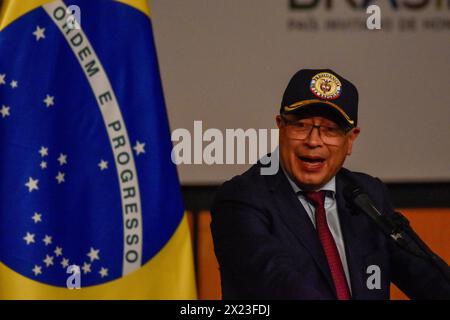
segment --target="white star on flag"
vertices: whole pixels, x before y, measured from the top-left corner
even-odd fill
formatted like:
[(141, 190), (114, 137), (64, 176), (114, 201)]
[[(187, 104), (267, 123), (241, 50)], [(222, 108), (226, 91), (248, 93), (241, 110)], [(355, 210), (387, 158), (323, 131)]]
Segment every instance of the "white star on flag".
[(63, 268), (67, 268), (69, 264), (69, 259), (63, 258), (61, 262), (61, 264)]
[(54, 251), (55, 255), (58, 257), (62, 255), (62, 248), (57, 246), (55, 250)]
[(108, 169), (108, 162), (103, 160), (102, 158), (100, 162), (98, 165), (99, 166), (101, 171)]
[(32, 215), (32, 220), (33, 220), (35, 224), (42, 221), (41, 216), (42, 218), (42, 214), (40, 214), (36, 212), (35, 212), (33, 216)]
[(100, 274), (102, 278), (108, 276), (108, 269), (103, 267), (102, 267), (100, 271), (99, 270), (99, 274)]
[(59, 162), (61, 166), (65, 164), (67, 164), (67, 155), (61, 153), (58, 158), (58, 162)]
[(33, 34), (36, 38), (36, 41), (39, 41), (41, 39), (45, 39), (45, 36), (44, 31), (45, 33), (45, 28), (40, 28), (39, 25), (35, 28), (37, 29), (33, 32)]
[(45, 235), (44, 239), (42, 240), (45, 244), (47, 246), (52, 243), (52, 237), (48, 235)]
[(55, 177), (58, 182), (58, 184), (60, 184), (64, 182), (65, 182), (65, 173), (59, 172), (58, 171), (58, 175)]
[(0, 85), (5, 85), (6, 83), (5, 79), (6, 75), (7, 74), (0, 74)]
[(40, 163), (41, 170), (42, 169), (46, 169), (47, 167), (47, 162), (43, 161)]
[(18, 87), (18, 81), (14, 80), (12, 80), (10, 84), (11, 88), (15, 89), (16, 88)]
[(30, 234), (32, 233), (27, 232), (26, 236), (22, 238), (26, 241), (27, 245), (29, 245), (31, 243), (35, 243), (35, 238), (34, 240), (35, 234)]
[(8, 116), (10, 116), (10, 111), (9, 113), (10, 107), (6, 106), (7, 105), (2, 105), (2, 109), (1, 107), (0, 112), (2, 116), (2, 118), (4, 118)]
[(85, 275), (86, 274), (91, 272), (91, 264), (89, 264), (85, 262), (82, 267), (82, 269)]
[(35, 276), (36, 276), (42, 273), (41, 269), (42, 270), (43, 269), (39, 266), (37, 265), (36, 264), (32, 270)]
[(145, 144), (146, 143), (140, 143), (138, 140), (133, 148), (135, 150), (136, 154), (136, 155), (140, 155), (141, 153), (145, 153), (145, 148), (144, 150)]
[(43, 157), (48, 156), (48, 148), (43, 146), (42, 146), (39, 151), (39, 152), (42, 158)]
[(99, 260), (99, 251), (100, 251), (99, 249), (95, 250), (95, 249), (91, 247), (90, 250), (90, 251), (87, 255), (90, 259), (92, 263), (95, 260)]
[(46, 105), (48, 109), (49, 107), (54, 105), (54, 96), (51, 96), (47, 94), (45, 99), (43, 101)]
[(28, 187), (28, 191), (31, 193), (33, 190), (37, 190), (39, 189), (38, 184), (39, 180), (38, 179), (34, 179), (31, 177), (29, 177), (29, 179), (27, 183), (24, 185)]
[(53, 259), (55, 258), (52, 256), (46, 255), (46, 257), (43, 261), (46, 265), (46, 267), (50, 267), (49, 266), (54, 264)]

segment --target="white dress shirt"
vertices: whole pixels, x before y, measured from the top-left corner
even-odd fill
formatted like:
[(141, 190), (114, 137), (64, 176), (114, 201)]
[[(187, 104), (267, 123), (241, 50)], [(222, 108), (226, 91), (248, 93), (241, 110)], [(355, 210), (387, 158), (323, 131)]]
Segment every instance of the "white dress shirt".
[[(345, 250), (344, 242), (341, 229), (335, 196), (336, 190), (336, 181), (334, 176), (329, 182), (320, 189), (326, 191), (325, 201), (324, 205), (326, 214), (327, 222), (337, 247), (343, 267), (350, 292), (351, 292), (351, 287), (348, 267)], [(283, 170), (287, 178), (298, 198), (311, 220), (314, 227), (316, 226), (315, 215), (315, 207), (301, 194), (302, 190), (297, 185), (289, 176), (283, 168)]]

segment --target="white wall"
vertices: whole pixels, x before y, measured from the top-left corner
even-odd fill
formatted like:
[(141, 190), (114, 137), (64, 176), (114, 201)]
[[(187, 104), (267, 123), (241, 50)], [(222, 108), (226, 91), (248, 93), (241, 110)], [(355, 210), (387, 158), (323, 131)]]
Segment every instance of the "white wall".
[[(404, 1), (399, 0), (400, 10), (393, 10), (387, 1), (380, 1), (383, 19), (389, 20), (382, 31), (356, 30), (324, 30), (312, 31), (288, 30), (288, 20), (309, 21), (313, 19), (322, 26), (328, 19), (340, 19), (347, 22), (368, 17), (364, 11), (354, 11), (343, 0), (336, 1), (334, 10), (325, 10), (323, 1), (318, 1), (320, 8), (309, 11), (295, 12), (289, 9), (288, 0), (150, 0), (153, 23), (171, 129), (180, 128), (193, 129), (193, 120), (203, 120), (203, 128), (275, 128), (274, 118), (279, 109), (282, 93), (291, 75), (300, 68), (318, 68), (329, 67), (356, 83), (360, 94), (359, 122), (362, 132), (353, 154), (345, 165), (349, 168), (378, 176), (387, 181), (449, 181), (450, 175), (450, 23), (442, 30), (428, 30), (422, 24), (423, 20), (442, 18), (450, 21), (450, 9), (438, 10), (433, 4), (422, 10), (409, 10), (401, 5)], [(185, 184), (208, 183), (220, 183), (245, 170), (249, 166), (227, 165), (179, 165), (180, 180)], [(415, 31), (400, 31), (401, 19), (413, 19), (419, 26)]]

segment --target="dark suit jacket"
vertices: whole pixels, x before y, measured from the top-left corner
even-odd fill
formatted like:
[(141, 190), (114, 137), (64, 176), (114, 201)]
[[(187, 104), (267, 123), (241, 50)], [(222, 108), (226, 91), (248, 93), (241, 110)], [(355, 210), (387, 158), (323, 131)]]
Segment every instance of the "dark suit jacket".
[[(223, 299), (336, 299), (336, 295), (327, 261), (314, 227), (282, 170), (272, 176), (260, 174), (260, 163), (243, 174), (224, 183), (217, 193), (212, 209), (212, 219), (211, 228), (216, 254), (220, 267)], [(406, 252), (382, 234), (374, 223), (365, 214), (356, 212), (342, 196), (347, 183), (342, 174), (350, 174), (353, 178), (369, 195), (379, 210), (387, 214), (392, 214), (393, 210), (385, 186), (380, 180), (361, 173), (354, 173), (342, 168), (336, 177), (336, 197), (340, 222), (344, 240), (351, 281), (352, 299), (388, 299), (391, 281), (411, 298), (420, 299), (450, 299), (450, 285), (437, 269), (424, 260)], [(379, 266), (381, 273), (381, 288), (369, 290), (367, 280), (372, 273), (367, 274), (367, 268), (371, 265)]]

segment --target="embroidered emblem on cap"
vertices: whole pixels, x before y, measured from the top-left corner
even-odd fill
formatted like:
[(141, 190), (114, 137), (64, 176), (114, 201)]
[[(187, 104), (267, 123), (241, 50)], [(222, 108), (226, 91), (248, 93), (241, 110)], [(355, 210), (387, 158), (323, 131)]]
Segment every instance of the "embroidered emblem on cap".
[(314, 76), (310, 84), (310, 89), (314, 95), (322, 99), (331, 100), (337, 99), (341, 94), (342, 89), (342, 85), (339, 79), (335, 76), (329, 73), (323, 72), (325, 73), (320, 73)]

